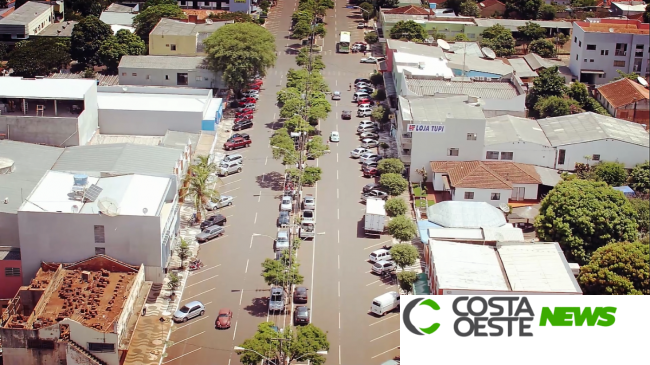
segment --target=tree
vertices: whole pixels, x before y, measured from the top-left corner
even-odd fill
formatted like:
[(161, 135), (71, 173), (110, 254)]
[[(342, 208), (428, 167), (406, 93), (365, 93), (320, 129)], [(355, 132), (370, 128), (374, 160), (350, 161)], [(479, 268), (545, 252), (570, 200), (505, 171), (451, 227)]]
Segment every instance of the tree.
[(182, 237), (181, 236), (179, 246), (177, 252), (180, 259), (182, 261), (186, 260), (189, 257), (190, 253), (190, 247), (188, 242)]
[(303, 185), (308, 186), (312, 186), (318, 181), (321, 179), (322, 169), (319, 167), (311, 166), (309, 166), (304, 169), (304, 173), (302, 178), (303, 184)]
[(262, 0), (259, 4), (260, 8), (266, 13), (268, 13), (269, 10), (271, 5), (269, 1), (267, 0)]
[(3, 9), (8, 7), (8, 0), (0, 0), (0, 8), (2, 8)]
[(275, 38), (266, 28), (250, 23), (236, 23), (222, 26), (208, 37), (204, 42), (207, 59), (211, 69), (215, 72), (222, 72), (224, 80), (228, 87), (236, 91), (243, 89), (248, 85), (249, 79), (257, 74), (265, 76), (267, 68), (274, 66), (277, 58), (276, 53)]
[(636, 212), (638, 217), (637, 219), (638, 229), (640, 233), (647, 234), (650, 230), (650, 201), (646, 198), (631, 198), (630, 201)]
[(70, 52), (70, 40), (63, 38), (38, 37), (31, 40), (22, 41), (17, 43), (14, 49), (8, 54), (6, 68), (14, 70), (12, 76), (32, 77), (39, 76), (47, 76), (52, 73), (56, 72), (60, 69), (67, 66), (71, 61)]
[(253, 23), (254, 21), (250, 14), (245, 13), (240, 11), (236, 12), (230, 12), (212, 13), (207, 17), (212, 20), (223, 21), (233, 20), (236, 23)]
[(578, 277), (578, 281), (585, 294), (596, 295), (650, 295), (650, 272), (648, 264), (649, 258), (649, 245), (638, 242), (631, 243), (626, 242), (612, 243), (602, 247), (595, 251), (588, 264), (580, 268), (580, 273)]
[[(307, 67), (309, 64), (310, 50), (307, 46), (301, 49), (296, 57), (296, 65), (303, 67)], [(322, 60), (322, 55), (317, 55), (311, 54), (311, 70), (320, 70), (325, 68), (325, 64)]]
[[(416, 247), (410, 244), (398, 244), (392, 246), (390, 250), (391, 256), (393, 261), (403, 270), (407, 267), (414, 265), (419, 257), (419, 253)], [(412, 223), (408, 218), (407, 220)]]
[(389, 110), (383, 106), (380, 106), (374, 109), (373, 108), (371, 115), (374, 120), (382, 124), (388, 122), (389, 118)]
[(312, 134), (315, 132), (315, 128), (312, 126), (299, 115), (295, 115), (284, 122), (283, 127), (286, 128), (289, 133), (296, 132), (307, 132), (308, 134)]
[(539, 39), (531, 42), (529, 49), (531, 53), (536, 53), (542, 57), (547, 58), (556, 57), (556, 49), (554, 44), (550, 40), (544, 39)]
[(287, 128), (283, 127), (275, 131), (270, 140), (270, 145), (275, 148), (272, 149), (273, 157), (275, 159), (283, 159), (283, 165), (292, 165), (296, 163), (298, 159), (298, 155), (295, 149), (294, 141), (290, 136)]
[(287, 102), (288, 100), (293, 99), (299, 99), (303, 98), (301, 92), (297, 89), (292, 87), (288, 87), (280, 90), (276, 93), (277, 97), (277, 103), (279, 104), (283, 104)]
[(495, 52), (498, 57), (513, 55), (515, 51), (514, 47), (515, 45), (515, 40), (512, 35), (512, 32), (499, 24), (497, 24), (484, 30), (482, 34), (481, 45), (483, 47), (489, 47)]
[[(108, 7), (113, 1), (107, 0), (66, 0), (64, 5), (65, 9), (66, 20), (70, 20), (68, 18), (70, 13), (76, 13), (84, 17), (91, 15), (99, 17), (102, 11)], [(24, 2), (30, 1), (28, 0), (17, 0), (15, 5), (17, 9)]]
[[(387, 229), (390, 234), (396, 239), (401, 242), (405, 242), (410, 241), (414, 238), (417, 232), (417, 228), (414, 222), (410, 219), (403, 215), (391, 219), (387, 225)], [(393, 247), (400, 245), (394, 245)], [(392, 247), (391, 250), (392, 253)]]
[(536, 104), (534, 108), (535, 110), (541, 118), (545, 118), (554, 117), (578, 113), (582, 111), (577, 102), (573, 99), (555, 96), (551, 96), (540, 99)]
[(541, 202), (540, 212), (534, 223), (540, 241), (559, 242), (568, 260), (583, 264), (587, 263), (592, 253), (597, 249), (609, 243), (635, 240), (637, 232), (636, 213), (627, 198), (620, 192), (612, 189), (604, 183), (577, 179), (562, 181), (551, 190)]
[(464, 2), (464, 0), (447, 0), (443, 3), (442, 8), (449, 8), (453, 9), (456, 14), (461, 12), (461, 6)]
[(612, 80), (619, 80), (625, 78), (629, 79), (636, 82), (639, 76), (637, 73), (633, 72), (630, 73), (626, 73), (620, 70), (616, 70), (619, 75), (615, 78)]
[(646, 6), (645, 11), (643, 14), (643, 23), (650, 23), (650, 4), (649, 4), (647, 5)]
[[(284, 256), (283, 260), (276, 260), (267, 258), (261, 265), (262, 267), (262, 271), (261, 276), (263, 277), (266, 284), (272, 286), (282, 286), (287, 293), (293, 285), (299, 285), (303, 283), (304, 277), (299, 272), (299, 267), (300, 265), (295, 257), (295, 251), (292, 253), (293, 257), (289, 257), (290, 253), (289, 250), (285, 250), (282, 254)], [(289, 265), (284, 265), (288, 260), (291, 264)]]
[(472, 0), (465, 0), (464, 2), (460, 4), (460, 14), (464, 16), (475, 17), (479, 17), (481, 14), (480, 8), (476, 2)]
[(411, 41), (416, 41), (423, 42), (427, 38), (427, 34), (423, 26), (419, 24), (412, 20), (405, 21), (401, 20), (396, 23), (391, 29), (389, 34), (391, 39), (395, 39)]
[(280, 118), (290, 118), (296, 115), (302, 115), (305, 107), (305, 103), (303, 99), (293, 98), (286, 101), (280, 110), (279, 114)]
[(150, 7), (160, 5), (176, 5), (178, 1), (172, 0), (147, 0), (144, 4), (141, 10), (143, 11)]
[(303, 39), (308, 37), (311, 33), (311, 25), (309, 22), (301, 21), (300, 21), (296, 24), (295, 24), (292, 30), (291, 37), (293, 39)]
[(301, 21), (305, 22), (305, 23), (309, 24), (312, 22), (313, 18), (313, 14), (307, 11), (302, 11), (301, 10), (294, 12), (292, 15), (292, 20), (294, 25)]
[(181, 8), (175, 4), (163, 4), (150, 7), (136, 15), (133, 20), (133, 25), (135, 28), (135, 33), (147, 43), (148, 43), (150, 33), (162, 18), (178, 18), (185, 19), (186, 17)]
[(412, 271), (400, 271), (397, 276), (399, 284), (401, 289), (405, 291), (407, 294), (411, 292), (413, 288), (413, 284), (417, 281), (417, 273), (416, 273)]
[(100, 62), (98, 51), (105, 40), (109, 38), (114, 33), (109, 25), (103, 22), (96, 17), (91, 15), (84, 18), (74, 26), (71, 37), (71, 58), (82, 64), (93, 65), (98, 65)]
[(197, 216), (197, 220), (202, 221), (202, 218), (205, 204), (209, 201), (213, 201), (220, 196), (219, 192), (215, 189), (215, 185), (211, 179), (217, 168), (215, 164), (210, 162), (208, 156), (199, 156), (199, 161), (191, 166), (188, 175), (188, 179), (181, 191), (183, 198), (187, 197), (191, 198), (195, 207)]
[(393, 196), (398, 196), (402, 194), (406, 190), (408, 186), (408, 182), (399, 174), (395, 173), (387, 173), (381, 175), (380, 180), (380, 185), (385, 188), (388, 193)]
[(554, 20), (556, 17), (556, 7), (550, 4), (545, 4), (539, 7), (539, 18), (543, 20)]
[(539, 10), (544, 3), (544, 0), (508, 0), (505, 2), (506, 6), (506, 16), (512, 12), (516, 12), (518, 15), (518, 19), (529, 19), (534, 20), (538, 18)]
[(376, 32), (372, 31), (374, 32), (369, 32), (365, 34), (364, 39), (365, 42), (371, 45), (377, 43), (379, 40), (379, 38)]
[(469, 38), (463, 33), (459, 33), (461, 34), (457, 34), (454, 38), (454, 41), (459, 42), (465, 42), (469, 41)]
[(524, 26), (517, 27), (518, 35), (517, 39), (525, 43), (527, 47), (531, 42), (536, 40), (543, 39), (546, 34), (546, 30), (539, 25), (539, 24), (528, 21)]
[(600, 162), (594, 167), (594, 171), (595, 175), (599, 181), (602, 181), (613, 187), (622, 186), (627, 180), (627, 171), (622, 163), (614, 162)]
[(399, 159), (395, 158), (391, 158), (387, 159), (380, 160), (378, 164), (377, 169), (380, 174), (384, 174), (388, 173), (397, 174), (401, 175), (404, 170), (404, 166), (403, 162)]
[(633, 168), (630, 174), (629, 179), (629, 184), (632, 189), (639, 193), (644, 194), (650, 194), (650, 161), (644, 161), (646, 162), (637, 165)]
[(375, 13), (375, 9), (374, 9), (373, 5), (366, 2), (363, 3), (358, 6), (362, 9), (361, 13), (363, 18), (366, 22), (373, 17), (374, 17)]
[(570, 36), (567, 36), (566, 34), (559, 32), (556, 36), (556, 43), (561, 47), (562, 47), (570, 40)]
[(326, 150), (328, 150), (328, 146), (323, 143), (323, 138), (317, 135), (312, 137), (310, 141), (306, 145), (306, 149), (309, 156), (313, 158), (318, 158), (324, 155)]
[(376, 86), (379, 85), (384, 85), (384, 81), (383, 76), (381, 73), (375, 71), (370, 77), (370, 80), (372, 84)]
[[(4, 60), (6, 57), (8, 53), (7, 51), (7, 47), (5, 43), (0, 43), (0, 60)], [(3, 0), (5, 1), (7, 0)]]
[(377, 89), (371, 94), (372, 98), (379, 101), (383, 101), (386, 100), (386, 93), (384, 89)]
[(568, 90), (567, 94), (574, 100), (582, 106), (587, 105), (589, 97), (589, 93), (586, 85), (578, 81), (572, 83)]
[(386, 212), (390, 217), (394, 217), (398, 216), (403, 215), (408, 211), (408, 207), (404, 199), (397, 197), (391, 198), (386, 201), (385, 208)]
[(98, 56), (101, 64), (105, 65), (109, 71), (116, 72), (122, 56), (127, 55), (143, 55), (146, 51), (146, 46), (141, 38), (127, 30), (123, 29), (118, 31), (116, 36), (109, 36), (102, 44), (98, 52)]
[(538, 71), (539, 76), (533, 80), (533, 88), (529, 93), (526, 100), (526, 105), (529, 110), (533, 111), (538, 101), (543, 98), (551, 96), (556, 96), (563, 97), (567, 92), (567, 88), (565, 84), (565, 80), (563, 76), (559, 74), (557, 65), (549, 68)]
[(173, 293), (180, 285), (180, 279), (174, 272), (170, 272), (168, 276), (167, 288)]

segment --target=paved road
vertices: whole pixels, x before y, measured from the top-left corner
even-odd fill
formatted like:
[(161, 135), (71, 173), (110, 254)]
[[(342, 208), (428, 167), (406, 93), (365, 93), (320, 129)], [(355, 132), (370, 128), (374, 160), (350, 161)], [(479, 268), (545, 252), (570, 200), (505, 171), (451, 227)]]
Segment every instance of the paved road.
[[(360, 54), (335, 54), (336, 44), (339, 31), (348, 30), (353, 32), (353, 42), (362, 40), (362, 31), (356, 29), (357, 13), (345, 8), (346, 1), (338, 0), (335, 9), (328, 12), (327, 21), (328, 34), (324, 42), (324, 61), (327, 66), (323, 73), (331, 88), (343, 92), (342, 101), (333, 103), (333, 112), (321, 127), (324, 137), (334, 130), (341, 132), (341, 142), (331, 146), (333, 152), (312, 163), (323, 168), (323, 178), (314, 188), (305, 188), (305, 193), (317, 196), (316, 231), (323, 234), (303, 243), (298, 253), (301, 273), (305, 276), (304, 285), (310, 288), (310, 303), (313, 323), (327, 332), (331, 346), (326, 364), (379, 364), (397, 355), (399, 343), (399, 322), (397, 313), (378, 318), (367, 314), (373, 298), (395, 288), (385, 284), (369, 273), (370, 265), (366, 260), (369, 253), (384, 244), (388, 237), (377, 240), (363, 238), (360, 224), (365, 206), (358, 202), (362, 186), (370, 182), (361, 176), (358, 161), (349, 158), (349, 151), (360, 145), (354, 132), (360, 117), (345, 122), (339, 119), (342, 109), (354, 110), (348, 85), (357, 77), (368, 76), (375, 66), (359, 64)], [(269, 315), (267, 309), (268, 288), (260, 275), (262, 261), (273, 256), (272, 239), (278, 230), (275, 225), (282, 188), (282, 165), (273, 159), (267, 140), (273, 129), (278, 127), (274, 93), (285, 84), (284, 77), (289, 68), (295, 67), (294, 56), (284, 52), (294, 41), (288, 39), (290, 20), (297, 0), (288, 0), (273, 10), (266, 27), (275, 34), (279, 55), (276, 67), (270, 70), (266, 78), (255, 119), (255, 127), (247, 131), (254, 141), (250, 148), (239, 150), (245, 157), (244, 171), (223, 179), (225, 185), (220, 189), (222, 194), (235, 196), (235, 204), (221, 211), (228, 219), (225, 236), (202, 245), (199, 256), (206, 266), (189, 277), (181, 302), (199, 300), (206, 304), (207, 310), (204, 316), (174, 327), (170, 340), (174, 342), (162, 364), (176, 365), (239, 364), (239, 358), (231, 349), (254, 334), (259, 323), (270, 319), (280, 327), (291, 325), (291, 319), (282, 315)], [(233, 326), (230, 330), (215, 330), (214, 321), (218, 310), (225, 307), (234, 311)]]

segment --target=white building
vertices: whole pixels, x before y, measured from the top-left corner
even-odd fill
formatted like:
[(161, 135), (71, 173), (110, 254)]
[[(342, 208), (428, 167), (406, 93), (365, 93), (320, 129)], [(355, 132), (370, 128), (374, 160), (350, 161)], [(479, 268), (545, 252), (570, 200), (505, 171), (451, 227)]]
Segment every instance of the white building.
[(163, 86), (185, 87), (215, 89), (222, 89), (227, 88), (220, 74), (216, 74), (210, 70), (204, 57), (198, 56), (163, 56), (142, 55), (138, 56), (123, 56), (118, 67), (120, 83), (122, 85)]
[(60, 147), (82, 145), (86, 144), (97, 130), (98, 126), (97, 93), (97, 84), (95, 80), (81, 79), (55, 79), (47, 78), (27, 79), (19, 77), (0, 77), (0, 135), (5, 138), (18, 141), (43, 144)]
[(48, 171), (18, 210), (18, 220), (25, 285), (36, 274), (42, 262), (72, 262), (99, 254), (104, 254), (133, 265), (144, 265), (146, 280), (162, 283), (164, 276), (163, 269), (167, 266), (173, 246), (172, 242), (179, 230), (179, 218), (178, 195), (172, 178), (131, 174), (106, 177), (94, 177), (56, 171)]
[(556, 156), (556, 152), (544, 133), (536, 120), (515, 117), (507, 115), (487, 119), (486, 124), (484, 151), (482, 159), (489, 161), (495, 160), (508, 161), (547, 167), (553, 167)]
[(31, 36), (37, 35), (51, 24), (55, 22), (54, 6), (48, 4), (32, 1), (28, 1), (10, 14), (3, 18), (0, 18), (0, 40), (9, 44), (14, 44), (20, 41), (28, 39)]
[(650, 24), (635, 20), (617, 19), (589, 19), (589, 21), (578, 21), (573, 23), (573, 28), (570, 61), (569, 67), (572, 73), (582, 82), (590, 84), (605, 84), (619, 76), (617, 70), (627, 73), (634, 72), (647, 78), (649, 73), (648, 64), (648, 55), (650, 44)]

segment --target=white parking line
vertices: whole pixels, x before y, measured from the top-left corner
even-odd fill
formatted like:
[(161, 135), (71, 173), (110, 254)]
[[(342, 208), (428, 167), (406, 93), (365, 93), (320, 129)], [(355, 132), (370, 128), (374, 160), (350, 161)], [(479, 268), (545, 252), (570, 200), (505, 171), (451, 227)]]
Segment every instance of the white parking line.
[(337, 230), (337, 243), (340, 243), (340, 232), (341, 231)]
[(198, 284), (214, 278), (219, 276), (220, 275), (217, 275), (210, 277), (192, 284), (186, 286), (186, 288), (188, 288)]
[(192, 338), (200, 335), (206, 332), (204, 331), (202, 332), (201, 332), (197, 334), (184, 339), (179, 341), (175, 341), (170, 347), (171, 347), (179, 343), (183, 342)]
[(381, 282), (381, 280), (377, 280), (375, 281), (370, 283), (365, 286), (369, 286), (378, 282)]
[(199, 348), (182, 355), (175, 358), (162, 363), (162, 364), (166, 364), (173, 361), (188, 355), (192, 353), (200, 350), (201, 349), (199, 346)]
[(372, 326), (379, 323), (387, 320), (390, 319), (397, 317), (399, 317), (399, 314), (395, 314), (390, 316), (373, 323), (368, 326)]
[[(224, 186), (234, 183), (241, 181), (243, 179), (239, 179), (239, 180), (230, 181), (230, 182), (223, 184), (223, 186)], [(230, 176), (226, 176), (221, 178), (222, 180), (229, 177)], [(233, 176), (232, 174), (231, 176)]]
[(337, 220), (340, 219), (340, 211), (337, 207)]
[(209, 316), (205, 316), (205, 317), (199, 319), (183, 325), (182, 326), (178, 326), (178, 330), (179, 329), (189, 326), (198, 322), (206, 319), (210, 317)]
[(397, 330), (390, 332), (384, 335), (378, 337), (370, 341), (371, 342), (373, 342), (377, 340), (387, 336), (396, 332), (399, 332), (400, 330), (401, 329), (397, 329)]
[(341, 365), (341, 345), (339, 345), (339, 365)]
[(221, 192), (221, 194), (223, 194), (234, 191), (240, 189), (240, 187), (239, 187), (229, 190)]
[(249, 263), (249, 259), (247, 259), (246, 268), (245, 267), (245, 272), (246, 274), (248, 269)]
[(233, 335), (233, 342), (234, 340), (236, 335), (238, 322), (236, 322), (236, 323)]
[(392, 240), (388, 240), (384, 241), (380, 243), (366, 247), (366, 248), (363, 249), (366, 250), (370, 248), (375, 247), (379, 245), (382, 245), (389, 242), (392, 242)]
[(187, 298), (183, 298), (184, 300), (188, 300), (188, 299), (197, 297), (198, 296), (214, 290), (216, 290), (216, 288), (211, 288), (213, 289), (210, 289), (201, 293), (197, 294)]
[[(342, 296), (340, 294), (340, 280), (338, 283), (338, 297)], [(340, 270), (340, 267), (339, 268)]]
[(256, 224), (257, 218), (257, 212), (255, 213), (254, 224)]
[(399, 346), (398, 346), (396, 347), (395, 347), (391, 349), (376, 355), (371, 358), (372, 359), (376, 358), (387, 353), (395, 350), (399, 348)]
[(213, 266), (211, 267), (206, 269), (202, 269), (199, 271), (194, 271), (191, 276), (194, 276), (203, 273), (207, 271), (218, 267), (222, 265), (221, 264), (217, 264), (219, 265)]

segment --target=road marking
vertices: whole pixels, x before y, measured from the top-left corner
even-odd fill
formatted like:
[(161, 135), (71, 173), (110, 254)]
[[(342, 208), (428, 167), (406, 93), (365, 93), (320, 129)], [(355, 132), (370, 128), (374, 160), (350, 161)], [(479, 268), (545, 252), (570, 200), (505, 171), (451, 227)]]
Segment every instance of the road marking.
[[(232, 181), (224, 184), (222, 185), (224, 186), (234, 183), (241, 181), (243, 179), (239, 179), (239, 180)], [(226, 178), (225, 176), (224, 178)]]
[(178, 326), (178, 329), (180, 329), (196, 323), (205, 319), (209, 318), (209, 316), (205, 316), (207, 317), (204, 317), (195, 321), (182, 325), (183, 326)]
[(392, 351), (397, 350), (395, 349), (399, 349), (399, 346), (398, 346), (396, 347), (395, 347), (391, 349), (376, 355), (371, 358), (372, 359), (373, 359), (380, 356)]
[(372, 326), (379, 323), (387, 320), (390, 319), (397, 317), (399, 317), (399, 314), (394, 314), (394, 315), (387, 317), (371, 324), (368, 326)]
[(257, 212), (255, 213), (254, 224), (256, 224), (257, 218)]
[(251, 239), (249, 249), (252, 248), (253, 238), (254, 240), (254, 235), (251, 235)]
[(184, 339), (179, 341), (175, 341), (174, 344), (171, 344), (173, 345), (169, 347), (171, 347), (179, 343), (183, 342), (192, 338), (200, 335), (206, 332), (204, 331), (202, 332), (201, 332), (197, 334)]
[(268, 156), (266, 156), (265, 161), (265, 167), (267, 165), (268, 161)]
[(211, 277), (200, 281), (186, 286), (186, 288), (188, 288), (198, 284), (206, 281), (219, 276), (220, 275), (216, 275)]
[(337, 199), (339, 199), (339, 190), (337, 187)]
[(390, 332), (384, 335), (378, 337), (370, 341), (370, 342), (374, 342), (376, 340), (380, 339), (389, 335), (396, 332), (400, 331), (400, 329), (397, 329), (397, 330)]
[(240, 187), (239, 187), (229, 190), (221, 192), (219, 193), (223, 194), (234, 191), (240, 189)]
[(166, 364), (173, 361), (188, 355), (192, 353), (200, 350), (201, 348), (200, 346), (199, 348), (182, 355), (168, 361), (162, 363), (162, 364)]
[(226, 237), (228, 237), (228, 235), (225, 235), (218, 237), (206, 242), (199, 244), (203, 246), (214, 242)]
[(213, 302), (207, 302), (209, 303), (205, 303), (204, 306), (206, 306), (212, 303)]
[(340, 230), (337, 230), (337, 243), (340, 243)]
[(339, 365), (341, 365), (341, 345), (339, 345)]
[(238, 322), (236, 322), (236, 323), (233, 335), (233, 342), (234, 340), (236, 335)]
[(187, 298), (182, 298), (185, 300), (196, 297), (198, 296), (214, 290), (216, 290), (216, 288), (213, 288), (208, 290), (195, 295)]
[(262, 193), (261, 189), (258, 197), (258, 204), (260, 202), (262, 194)]
[(243, 297), (243, 290), (244, 289), (240, 290), (240, 298), (239, 305), (241, 306), (242, 301)]
[(218, 264), (218, 265), (205, 269), (203, 269), (199, 271), (193, 271), (191, 276), (194, 276), (198, 274), (203, 273), (207, 271), (215, 268), (221, 266), (221, 264)]
[(249, 264), (249, 259), (247, 259), (246, 267), (245, 272), (246, 274), (247, 272), (247, 271)]
[[(340, 255), (337, 255), (337, 260), (338, 268), (340, 271)], [(340, 281), (339, 283), (339, 288), (340, 286)], [(339, 291), (340, 293), (340, 288)]]
[(385, 241), (384, 241), (380, 243), (373, 245), (369, 246), (363, 249), (365, 250), (376, 246), (386, 244), (384, 243), (392, 242), (392, 240), (387, 240)]
[(381, 282), (381, 280), (377, 280), (375, 281), (370, 283), (365, 286), (369, 286), (378, 282)]
[(337, 164), (339, 161), (339, 153), (336, 154), (337, 160)]

